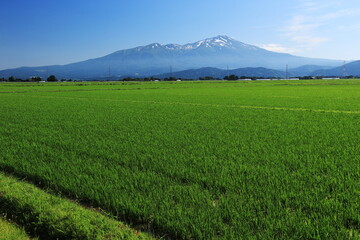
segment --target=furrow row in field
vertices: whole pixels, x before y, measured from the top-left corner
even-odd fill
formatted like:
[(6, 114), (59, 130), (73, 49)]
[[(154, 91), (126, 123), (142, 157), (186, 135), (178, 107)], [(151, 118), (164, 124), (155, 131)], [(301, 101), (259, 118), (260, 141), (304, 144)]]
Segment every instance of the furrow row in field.
[(311, 112), (330, 113), (354, 114), (360, 114), (360, 111), (337, 110), (327, 109), (322, 109), (300, 108), (290, 108), (270, 106), (252, 106), (240, 105), (212, 104), (201, 103), (187, 102), (177, 102), (155, 101), (130, 100), (109, 99), (107, 98), (97, 98), (75, 97), (70, 97), (48, 96), (37, 96), (31, 95), (28, 97), (41, 98), (54, 98), (74, 100), (80, 100), (103, 101), (107, 101), (124, 102), (137, 103), (156, 104), (179, 105), (201, 106), (208, 107), (219, 107), (232, 108), (255, 109), (275, 110), (286, 111), (307, 111)]

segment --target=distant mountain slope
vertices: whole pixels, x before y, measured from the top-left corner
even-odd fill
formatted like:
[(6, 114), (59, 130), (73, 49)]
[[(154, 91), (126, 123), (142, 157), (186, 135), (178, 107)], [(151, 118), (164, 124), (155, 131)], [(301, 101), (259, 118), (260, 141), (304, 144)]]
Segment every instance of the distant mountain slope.
[(211, 76), (211, 77), (223, 79), (226, 75), (235, 75), (239, 77), (245, 76), (248, 77), (259, 77), (268, 78), (272, 77), (276, 78), (277, 77), (281, 77), (281, 78), (285, 77), (285, 72), (277, 70), (269, 69), (260, 67), (258, 68), (241, 68), (229, 70), (225, 70), (216, 68), (205, 67), (207, 68), (192, 69), (181, 71), (176, 72), (157, 75), (154, 77), (163, 78), (172, 77), (188, 79), (197, 79), (201, 77)]
[(289, 69), (289, 72), (290, 76), (294, 77), (299, 76), (309, 76), (313, 74), (313, 72), (320, 70), (330, 69), (334, 67), (329, 66), (325, 66), (309, 65), (305, 65), (295, 68)]
[(149, 45), (118, 51), (100, 58), (90, 59), (85, 61), (59, 66), (25, 67), (0, 71), (0, 77), (7, 77), (12, 76), (24, 78), (32, 76), (38, 76), (45, 77), (51, 74), (55, 75), (59, 78), (68, 78), (89, 79), (109, 77), (109, 71), (112, 79), (127, 76), (146, 75), (150, 76), (168, 72), (171, 65), (175, 71), (205, 67), (226, 68), (228, 65), (230, 68), (261, 67), (276, 69), (284, 69), (286, 64), (293, 67), (298, 67), (304, 65), (341, 66), (341, 61), (300, 57), (282, 53), (272, 52), (252, 45), (246, 44), (226, 36), (218, 36), (196, 42), (183, 45), (173, 44), (162, 45), (158, 43), (154, 43)]
[(326, 69), (318, 70), (313, 72), (312, 75), (317, 76), (343, 76), (344, 74), (347, 75), (360, 76), (360, 59), (359, 61), (354, 61), (344, 65), (346, 66), (335, 67), (337, 68)]

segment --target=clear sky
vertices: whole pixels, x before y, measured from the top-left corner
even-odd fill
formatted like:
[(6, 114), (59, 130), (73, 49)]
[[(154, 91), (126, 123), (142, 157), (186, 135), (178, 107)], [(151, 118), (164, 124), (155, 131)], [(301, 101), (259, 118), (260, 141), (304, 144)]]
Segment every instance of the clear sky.
[(28, 66), (63, 64), (104, 56), (115, 51), (156, 42), (163, 44), (172, 43), (184, 44), (219, 35), (227, 35), (243, 42), (275, 51), (285, 52), (300, 56), (348, 60), (360, 60), (360, 0), (253, 0), (249, 1), (235, 0), (0, 0), (0, 69)]

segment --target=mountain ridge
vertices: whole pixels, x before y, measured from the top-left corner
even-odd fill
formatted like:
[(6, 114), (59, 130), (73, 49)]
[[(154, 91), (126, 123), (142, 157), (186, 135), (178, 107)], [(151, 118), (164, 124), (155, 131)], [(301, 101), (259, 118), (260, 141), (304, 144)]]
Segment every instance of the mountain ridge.
[(320, 69), (316, 71), (313, 72), (313, 75), (316, 76), (346, 76), (351, 75), (356, 76), (360, 76), (360, 60), (356, 61), (354, 61), (341, 66), (329, 69)]
[(216, 37), (208, 38), (192, 43), (188, 43), (183, 45), (177, 44), (165, 44), (155, 43), (128, 49), (120, 50), (101, 57), (63, 65), (58, 65), (35, 67), (25, 67), (13, 69), (8, 69), (0, 71), (0, 77), (7, 77), (12, 76), (25, 78), (33, 76), (38, 76), (45, 77), (52, 74), (60, 78), (91, 79), (108, 77), (119, 78), (126, 76), (150, 76), (167, 73), (171, 67), (176, 71), (205, 67), (224, 68), (229, 67), (233, 69), (251, 67), (261, 67), (278, 70), (284, 69), (286, 65), (293, 67), (299, 67), (303, 65), (340, 66), (342, 62), (337, 60), (319, 59), (301, 57), (283, 53), (272, 52), (259, 47), (241, 42), (225, 35), (219, 35)]

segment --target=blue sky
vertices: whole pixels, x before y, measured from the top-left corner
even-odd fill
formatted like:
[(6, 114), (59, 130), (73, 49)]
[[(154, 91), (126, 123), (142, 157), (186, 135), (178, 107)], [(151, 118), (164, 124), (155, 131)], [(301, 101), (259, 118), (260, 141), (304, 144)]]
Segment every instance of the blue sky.
[(102, 56), (119, 50), (157, 42), (162, 44), (173, 43), (184, 44), (219, 35), (227, 35), (243, 42), (275, 51), (285, 52), (300, 56), (348, 60), (360, 59), (360, 48), (358, 43), (360, 38), (360, 0), (255, 0), (249, 1), (231, 0), (96, 0), (3, 0), (0, 3), (0, 69), (29, 66), (64, 64)]

